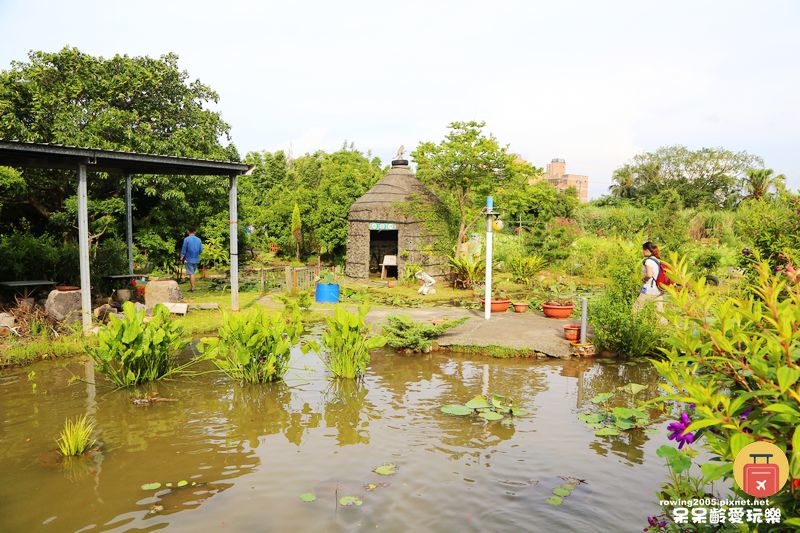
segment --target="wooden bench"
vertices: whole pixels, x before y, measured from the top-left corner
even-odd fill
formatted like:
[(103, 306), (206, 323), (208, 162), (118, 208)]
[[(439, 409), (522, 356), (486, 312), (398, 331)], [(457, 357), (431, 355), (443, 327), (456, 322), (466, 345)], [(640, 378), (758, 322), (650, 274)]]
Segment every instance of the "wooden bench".
[(381, 268), (381, 279), (385, 279), (387, 275), (387, 266), (397, 266), (397, 255), (384, 255), (383, 260), (379, 265)]

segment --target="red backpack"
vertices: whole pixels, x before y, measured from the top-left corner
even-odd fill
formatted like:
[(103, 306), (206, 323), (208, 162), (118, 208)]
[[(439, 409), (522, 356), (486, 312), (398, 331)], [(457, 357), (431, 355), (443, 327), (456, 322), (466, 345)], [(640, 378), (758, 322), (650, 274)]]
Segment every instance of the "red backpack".
[(649, 257), (656, 261), (659, 267), (659, 271), (656, 280), (656, 284), (659, 290), (664, 291), (666, 286), (670, 285), (674, 285), (674, 281), (670, 279), (666, 272), (669, 270), (669, 265), (661, 261), (657, 258), (653, 256)]

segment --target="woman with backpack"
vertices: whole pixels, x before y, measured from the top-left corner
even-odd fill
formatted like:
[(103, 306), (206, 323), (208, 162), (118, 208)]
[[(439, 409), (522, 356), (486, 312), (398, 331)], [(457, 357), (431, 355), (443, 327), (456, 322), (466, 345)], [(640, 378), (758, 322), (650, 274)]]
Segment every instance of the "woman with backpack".
[(660, 285), (666, 278), (660, 258), (660, 252), (658, 247), (654, 242), (647, 241), (642, 246), (642, 252), (644, 257), (642, 270), (643, 284), (640, 293), (634, 302), (633, 311), (637, 312), (646, 306), (648, 302), (654, 302), (656, 309), (660, 315), (663, 311), (663, 298), (664, 292)]

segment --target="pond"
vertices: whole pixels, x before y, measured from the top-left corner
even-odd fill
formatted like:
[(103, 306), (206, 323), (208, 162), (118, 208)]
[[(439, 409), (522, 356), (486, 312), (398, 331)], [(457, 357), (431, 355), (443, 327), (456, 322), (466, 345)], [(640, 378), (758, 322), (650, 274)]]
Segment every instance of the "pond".
[[(90, 362), (46, 362), (0, 374), (0, 531), (151, 531), (169, 527), (177, 531), (505, 531), (642, 531), (648, 514), (659, 513), (655, 492), (667, 473), (655, 450), (667, 441), (665, 431), (632, 430), (615, 437), (599, 437), (576, 416), (591, 407), (590, 397), (632, 381), (650, 386), (646, 393), (655, 394), (657, 376), (648, 363), (624, 364), (586, 360), (504, 360), (439, 353), (409, 356), (377, 350), (363, 383), (330, 381), (318, 357), (295, 350), (287, 383), (244, 387), (215, 372), (163, 383), (139, 391), (109, 389), (101, 384), (69, 383), (72, 375), (93, 380)], [(488, 388), (488, 392), (509, 396), (529, 413), (510, 424), (441, 413), (441, 405), (465, 402)], [(99, 448), (89, 457), (60, 462), (54, 441), (67, 418), (85, 413), (95, 418)], [(566, 480), (576, 485), (560, 506), (547, 501)], [(147, 392), (178, 401), (136, 405), (130, 400)], [(387, 462), (398, 465), (394, 475), (381, 476), (372, 471)], [(363, 505), (339, 506), (342, 496), (357, 496)], [(299, 496), (312, 492), (317, 500), (306, 503)], [(143, 490), (142, 484), (161, 483), (158, 490)]]

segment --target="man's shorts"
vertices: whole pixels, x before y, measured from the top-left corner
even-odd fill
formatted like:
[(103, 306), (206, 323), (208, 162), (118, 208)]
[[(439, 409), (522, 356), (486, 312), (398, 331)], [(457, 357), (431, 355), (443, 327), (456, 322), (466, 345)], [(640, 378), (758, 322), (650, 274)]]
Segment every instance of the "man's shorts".
[(194, 275), (196, 272), (197, 267), (197, 263), (187, 263), (189, 262), (185, 263), (187, 276), (188, 275)]

